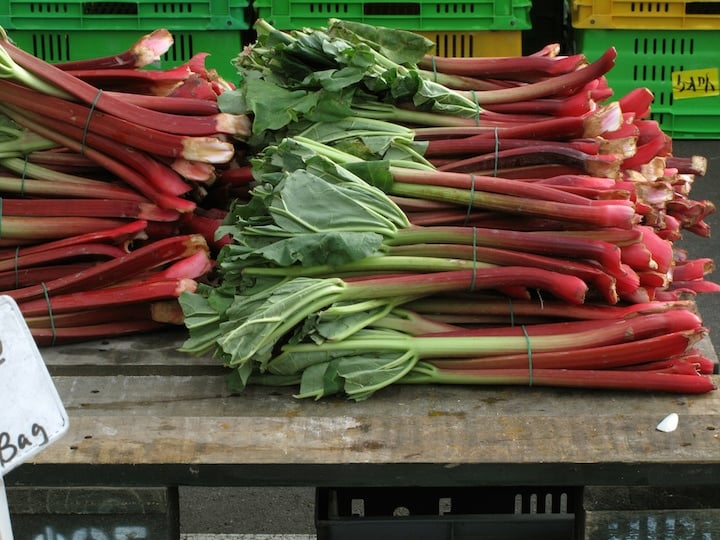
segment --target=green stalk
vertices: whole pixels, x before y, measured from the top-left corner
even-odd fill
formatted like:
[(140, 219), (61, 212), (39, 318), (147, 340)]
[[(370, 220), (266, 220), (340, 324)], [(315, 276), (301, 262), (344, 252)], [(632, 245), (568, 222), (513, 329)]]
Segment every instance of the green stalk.
[[(387, 103), (371, 102), (367, 101), (359, 102), (353, 103), (353, 111), (359, 116), (377, 120), (381, 120), (422, 127), (472, 127), (480, 125), (480, 121), (475, 119), (472, 114), (468, 117), (403, 108)], [(482, 113), (472, 102), (468, 101), (471, 111), (477, 111), (477, 115)]]
[(39, 180), (16, 177), (0, 176), (0, 191), (21, 195), (64, 197), (72, 198), (105, 199), (112, 199), (122, 201), (133, 201), (140, 202), (149, 200), (137, 192), (127, 189), (119, 185), (103, 182), (95, 184), (88, 184), (80, 182), (67, 182), (63, 180)]
[(53, 149), (57, 147), (57, 144), (27, 129), (14, 129), (4, 126), (1, 131), (4, 135), (13, 137), (11, 139), (0, 141), (0, 158), (16, 158), (34, 151)]
[(271, 373), (286, 375), (301, 371), (311, 365), (358, 351), (368, 354), (411, 351), (420, 359), (445, 358), (474, 358), (504, 354), (527, 354), (540, 352), (565, 351), (585, 347), (595, 347), (631, 341), (645, 336), (662, 335), (669, 332), (694, 330), (700, 327), (699, 317), (682, 311), (678, 312), (646, 315), (629, 320), (598, 322), (593, 328), (574, 332), (562, 332), (539, 335), (532, 335), (532, 327), (527, 328), (521, 335), (473, 336), (470, 331), (465, 335), (448, 337), (441, 334), (429, 336), (408, 336), (400, 334), (389, 334), (388, 339), (367, 338), (360, 335), (340, 342), (288, 344), (282, 347), (282, 352), (270, 361), (267, 367)]
[(637, 218), (633, 207), (625, 205), (588, 206), (559, 202), (540, 200), (519, 196), (422, 184), (403, 183), (395, 181), (386, 191), (393, 195), (421, 198), (454, 203), (470, 209), (480, 209), (495, 210), (525, 216), (534, 216), (590, 225), (601, 227), (631, 229)]
[[(0, 45), (0, 78), (13, 80), (45, 94), (66, 99), (71, 96), (67, 93), (53, 84), (46, 81), (17, 64), (6, 49)], [(0, 41), (9, 42), (9, 37), (4, 29), (0, 26)]]
[(124, 220), (116, 219), (89, 217), (50, 217), (2, 216), (2, 221), (0, 225), (0, 238), (5, 239), (39, 241), (60, 239), (104, 229), (114, 228), (124, 224)]
[(247, 267), (242, 270), (243, 274), (249, 276), (303, 277), (325, 277), (359, 275), (366, 275), (376, 273), (401, 272), (435, 272), (459, 270), (471, 270), (475, 268), (488, 268), (497, 266), (479, 261), (427, 256), (411, 256), (377, 255), (340, 265), (326, 265), (279, 267)]
[[(223, 334), (218, 343), (227, 359), (228, 365), (235, 367), (242, 366), (254, 358), (263, 365), (270, 359), (272, 349), (283, 336), (310, 315), (337, 302), (349, 302), (384, 298), (392, 301), (396, 296), (409, 297), (484, 288), (493, 288), (509, 286), (524, 286), (548, 289), (553, 294), (573, 304), (583, 303), (588, 286), (580, 279), (535, 268), (497, 267), (494, 268), (376, 277), (358, 280), (343, 280), (336, 278), (317, 279), (298, 277), (276, 287), (250, 315), (242, 319), (229, 318), (222, 328)], [(242, 298), (238, 307), (242, 308)]]

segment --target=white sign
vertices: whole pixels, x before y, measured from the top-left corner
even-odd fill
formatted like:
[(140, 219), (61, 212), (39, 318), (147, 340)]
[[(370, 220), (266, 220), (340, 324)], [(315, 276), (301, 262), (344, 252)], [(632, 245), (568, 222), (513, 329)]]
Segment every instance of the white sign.
[(0, 492), (0, 540), (12, 540), (2, 476), (35, 455), (66, 432), (68, 427), (67, 415), (40, 353), (17, 305), (11, 297), (0, 295)]

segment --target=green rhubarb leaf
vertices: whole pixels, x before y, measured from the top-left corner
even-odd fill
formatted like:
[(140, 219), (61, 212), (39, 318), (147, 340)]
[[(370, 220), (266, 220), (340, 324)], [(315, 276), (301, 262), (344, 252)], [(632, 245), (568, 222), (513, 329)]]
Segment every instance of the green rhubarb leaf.
[(302, 138), (313, 140), (317, 142), (327, 144), (350, 137), (362, 137), (374, 135), (381, 135), (401, 137), (412, 140), (414, 132), (410, 129), (395, 123), (355, 116), (347, 116), (334, 122), (316, 122), (299, 134)]
[(280, 266), (290, 266), (296, 264), (307, 266), (326, 265), (337, 266), (364, 258), (375, 253), (380, 249), (383, 239), (381, 235), (374, 233), (330, 231), (318, 233), (304, 234), (277, 241), (264, 247), (253, 250), (251, 254), (260, 256), (265, 260)]
[(361, 352), (349, 349), (343, 349), (336, 351), (327, 348), (323, 348), (321, 344), (313, 344), (316, 346), (310, 347), (303, 347), (302, 350), (284, 350), (279, 354), (270, 359), (266, 366), (269, 373), (280, 375), (286, 375), (301, 374), (311, 366), (326, 363), (334, 359), (339, 358)]
[(221, 325), (221, 336), (218, 343), (226, 356), (228, 365), (236, 368), (252, 359), (264, 366), (270, 358), (272, 348), (289, 331), (312, 313), (336, 300), (344, 288), (342, 281), (338, 279), (323, 279), (297, 278), (274, 287), (264, 298), (238, 298), (228, 311), (228, 321)]
[[(324, 231), (357, 231), (374, 232), (384, 235), (393, 234), (397, 227), (373, 206), (379, 201), (385, 209), (392, 207), (384, 201), (388, 198), (379, 190), (370, 186), (350, 183), (341, 183), (333, 184), (306, 171), (298, 170), (290, 174), (269, 210), (276, 224), (285, 231), (304, 233)], [(400, 218), (405, 217), (401, 212)]]
[(279, 130), (303, 116), (317, 107), (319, 95), (303, 90), (288, 90), (262, 79), (249, 79), (242, 84), (247, 109), (253, 113), (253, 133), (260, 133), (267, 130)]
[(320, 337), (315, 339), (316, 342), (323, 341), (341, 341), (347, 339), (381, 319), (385, 318), (398, 304), (408, 300), (403, 297), (395, 297), (388, 299), (384, 298), (349, 302), (339, 302), (318, 313), (314, 320), (313, 332)]
[(344, 389), (344, 382), (337, 372), (337, 361), (330, 361), (311, 366), (302, 372), (299, 392), (294, 396), (298, 398), (313, 398), (317, 400), (323, 397), (342, 393)]
[(341, 358), (337, 363), (338, 374), (344, 381), (344, 392), (351, 398), (357, 401), (366, 400), (379, 390), (389, 386), (399, 380), (409, 372), (417, 362), (418, 358), (413, 351), (402, 352), (374, 353), (367, 356)]
[[(247, 114), (251, 112), (244, 97), (244, 91), (241, 89), (237, 89), (233, 90), (226, 90), (216, 97), (219, 110), (224, 113), (233, 114)], [(247, 80), (243, 84), (247, 84)]]
[(216, 341), (220, 334), (220, 323), (225, 317), (225, 311), (232, 300), (231, 296), (224, 295), (220, 290), (211, 290), (206, 286), (202, 286), (196, 293), (185, 292), (181, 294), (178, 300), (183, 312), (184, 324), (188, 332), (188, 337), (178, 350), (196, 355), (205, 354), (214, 350)]
[(340, 93), (345, 89), (362, 81), (365, 74), (364, 70), (353, 66), (350, 66), (339, 69), (335, 69), (320, 71), (315, 71), (303, 81), (306, 86), (310, 88), (322, 88), (328, 92), (333, 93)]
[(377, 161), (365, 161), (347, 164), (345, 168), (362, 179), (368, 184), (377, 188), (384, 193), (391, 193), (394, 179), (390, 169), (390, 162), (386, 160), (379, 160)]
[(328, 23), (328, 33), (333, 36), (337, 36), (351, 42), (361, 40), (372, 45), (379, 52), (394, 62), (399, 64), (412, 65), (417, 64), (424, 55), (432, 51), (434, 43), (430, 40), (416, 33), (402, 30), (372, 25), (353, 21), (337, 19), (330, 19)]
[(481, 113), (481, 108), (476, 102), (435, 82), (422, 79), (419, 79), (419, 83), (416, 91), (414, 95), (413, 102), (418, 109), (432, 110), (434, 112), (464, 118), (473, 118), (478, 117)]
[(230, 391), (237, 394), (242, 393), (247, 386), (250, 378), (253, 373), (253, 365), (248, 363), (232, 370), (232, 371), (227, 378), (227, 384)]

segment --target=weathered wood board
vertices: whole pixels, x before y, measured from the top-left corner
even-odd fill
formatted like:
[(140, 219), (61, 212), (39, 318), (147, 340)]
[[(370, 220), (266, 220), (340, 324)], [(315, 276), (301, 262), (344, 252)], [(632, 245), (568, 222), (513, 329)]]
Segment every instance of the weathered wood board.
[[(171, 333), (45, 349), (44, 356), (71, 420), (69, 433), (52, 447), (8, 477), (8, 481), (20, 484), (44, 480), (45, 484), (110, 482), (167, 485), (168, 478), (179, 484), (214, 485), (370, 485), (423, 483), (429, 485), (498, 484), (624, 485), (720, 484), (720, 391), (694, 396), (518, 387), (394, 387), (360, 403), (337, 398), (318, 401), (298, 400), (292, 396), (293, 388), (249, 388), (241, 395), (230, 395), (225, 384), (226, 371), (210, 358), (193, 358), (175, 351), (182, 338)], [(671, 411), (680, 415), (677, 431), (663, 434), (654, 428)]]

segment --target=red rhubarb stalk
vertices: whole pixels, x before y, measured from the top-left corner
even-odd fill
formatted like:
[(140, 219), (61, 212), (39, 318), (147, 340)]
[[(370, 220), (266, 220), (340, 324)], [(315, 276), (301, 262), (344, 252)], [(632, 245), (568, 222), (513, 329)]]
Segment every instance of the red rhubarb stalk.
[(19, 114), (13, 109), (0, 105), (0, 110), (15, 121), (72, 150), (82, 153), (120, 178), (151, 200), (163, 208), (176, 210), (180, 212), (186, 212), (194, 210), (196, 206), (194, 202), (164, 193), (158, 191), (151, 185), (146, 177), (120, 161), (83, 144), (81, 140), (65, 136), (41, 125), (26, 116)]
[(117, 54), (80, 60), (57, 62), (53, 65), (59, 68), (67, 70), (78, 69), (121, 68), (141, 68), (159, 61), (163, 55), (170, 49), (174, 41), (172, 34), (167, 29), (161, 28), (155, 30), (148, 34), (144, 35), (127, 50)]
[[(532, 353), (532, 367), (554, 369), (609, 369), (640, 364), (683, 353), (705, 335), (702, 329), (694, 331), (681, 331), (627, 342), (591, 347), (580, 347), (569, 350), (544, 352), (536, 351)], [(454, 359), (449, 360), (439, 359), (431, 362), (439, 367), (451, 369), (484, 369), (527, 368), (529, 360), (527, 353), (499, 355), (476, 358)]]
[(211, 115), (220, 112), (216, 101), (191, 97), (157, 96), (131, 93), (127, 92), (118, 92), (106, 91), (112, 96), (145, 108), (158, 111), (177, 114), (188, 115)]
[(586, 58), (581, 54), (569, 56), (532, 56), (528, 55), (515, 57), (442, 57), (427, 55), (418, 62), (418, 67), (440, 73), (489, 78), (503, 78), (516, 76), (524, 72), (537, 73), (553, 76), (571, 72), (586, 64)]
[(194, 280), (187, 278), (171, 278), (139, 283), (134, 283), (90, 290), (83, 290), (75, 293), (59, 294), (54, 294), (49, 297), (49, 302), (44, 298), (18, 303), (19, 307), (24, 316), (35, 316), (47, 314), (50, 308), (53, 315), (82, 310), (88, 310), (172, 298), (176, 298), (184, 292), (192, 292), (196, 290), (197, 284)]
[(583, 304), (588, 287), (581, 279), (538, 268), (508, 266), (449, 271), (431, 273), (382, 276), (372, 276), (364, 278), (346, 278), (347, 283), (360, 294), (371, 291), (374, 298), (397, 295), (399, 286), (403, 295), (410, 296), (430, 292), (437, 293), (470, 290), (497, 289), (501, 287), (524, 286), (543, 289), (572, 304)]
[(53, 346), (111, 337), (115, 338), (128, 335), (135, 335), (146, 332), (155, 332), (168, 326), (151, 320), (124, 320), (85, 326), (62, 328), (30, 328), (31, 333), (38, 346)]
[(79, 259), (90, 257), (100, 260), (108, 258), (116, 258), (125, 255), (127, 252), (120, 247), (114, 245), (101, 243), (83, 243), (78, 244), (42, 250), (34, 253), (26, 254), (24, 248), (18, 249), (15, 257), (9, 257), (0, 260), (0, 271), (16, 270), (48, 263), (66, 260)]
[(609, 72), (614, 65), (617, 54), (615, 49), (611, 47), (599, 58), (585, 67), (540, 81), (513, 88), (477, 92), (474, 97), (481, 106), (488, 104), (513, 102), (553, 96), (559, 92), (582, 88), (587, 83)]
[(396, 170), (392, 173), (396, 181), (382, 190), (394, 195), (423, 198), (455, 203), (466, 208), (491, 209), (521, 215), (534, 216), (591, 225), (599, 227), (613, 227), (629, 229), (636, 223), (637, 217), (633, 207), (623, 204), (596, 206), (581, 205), (530, 199), (525, 197), (465, 189), (458, 189), (432, 185), (411, 184), (403, 181), (404, 177), (412, 175), (420, 171), (408, 170)]
[(15, 290), (8, 293), (20, 304), (34, 299), (41, 298), (48, 294), (52, 296), (63, 293), (76, 292), (110, 285), (123, 281), (129, 276), (152, 269), (184, 257), (190, 256), (198, 251), (207, 249), (207, 245), (202, 237), (198, 235), (184, 235), (156, 241), (138, 248), (123, 256), (101, 263), (86, 271), (45, 283), (41, 286), (34, 286)]
[(142, 240), (146, 239), (145, 231), (148, 224), (145, 220), (138, 220), (115, 227), (106, 229), (96, 229), (88, 233), (72, 236), (62, 239), (33, 246), (24, 247), (19, 250), (13, 249), (4, 251), (0, 254), (0, 258), (5, 259), (14, 259), (22, 256), (40, 253), (44, 251), (59, 248), (64, 248), (81, 244), (106, 242), (117, 245), (125, 245), (136, 240)]
[(83, 263), (71, 263), (13, 269), (13, 270), (0, 271), (0, 291), (22, 288), (34, 285), (59, 278), (63, 276), (84, 270), (95, 264), (95, 262), (85, 262)]
[(138, 124), (79, 103), (43, 95), (33, 90), (11, 82), (0, 79), (0, 90), (4, 102), (74, 127), (84, 133), (95, 133), (106, 136), (117, 142), (155, 154), (168, 157), (184, 157), (216, 163), (227, 163), (233, 156), (233, 146), (213, 136), (191, 136), (191, 134), (177, 134), (166, 132), (163, 124), (148, 126)]
[(622, 276), (624, 272), (621, 267), (620, 250), (617, 245), (603, 240), (568, 234), (547, 232), (530, 232), (499, 229), (459, 227), (413, 227), (399, 231), (392, 239), (386, 240), (386, 244), (391, 246), (421, 243), (453, 243), (509, 249), (554, 256), (595, 260), (600, 263), (605, 271), (614, 276)]
[(415, 128), (414, 131), (416, 139), (423, 140), (448, 137), (469, 136), (475, 136), (495, 139), (496, 137), (509, 138), (536, 138), (544, 140), (564, 140), (581, 138), (585, 136), (585, 121), (579, 117), (559, 117), (537, 122), (530, 122), (525, 124), (502, 128), (465, 126), (461, 127), (435, 127)]
[(223, 113), (207, 116), (190, 116), (169, 114), (140, 107), (105, 94), (98, 88), (90, 84), (15, 46), (3, 34), (0, 45), (18, 65), (64, 92), (101, 111), (122, 117), (130, 122), (153, 128), (161, 126), (164, 131), (191, 136), (196, 135), (213, 135), (217, 133), (225, 133), (238, 136), (250, 136), (250, 123), (248, 118), (243, 115), (235, 115)]
[(391, 255), (458, 258), (464, 260), (504, 266), (525, 266), (543, 268), (557, 272), (573, 275), (594, 286), (603, 296), (610, 305), (618, 302), (614, 278), (596, 266), (579, 261), (574, 261), (560, 258), (491, 247), (473, 246), (453, 244), (423, 244), (425, 245), (391, 246), (386, 250), (386, 254)]
[(483, 385), (512, 385), (564, 387), (594, 389), (627, 390), (692, 394), (702, 394), (714, 390), (715, 386), (711, 378), (697, 374), (688, 375), (648, 372), (637, 372), (618, 370), (509, 369), (487, 370), (444, 370), (426, 363), (418, 363), (410, 374), (398, 382), (408, 384), (450, 384)]
[(175, 221), (180, 217), (176, 211), (161, 209), (151, 203), (106, 199), (75, 199), (65, 198), (63, 199), (2, 199), (2, 208), (3, 216), (47, 216), (121, 218), (140, 219), (150, 221)]

